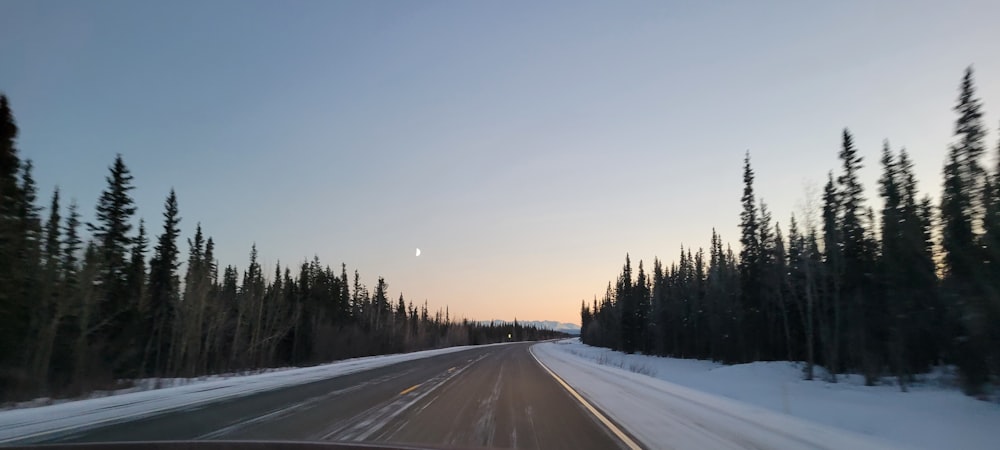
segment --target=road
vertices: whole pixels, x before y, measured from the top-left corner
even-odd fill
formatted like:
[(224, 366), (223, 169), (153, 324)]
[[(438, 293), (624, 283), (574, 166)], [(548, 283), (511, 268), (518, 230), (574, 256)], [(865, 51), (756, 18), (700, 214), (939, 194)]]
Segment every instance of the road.
[(403, 363), (321, 381), (219, 402), (204, 406), (89, 430), (60, 438), (57, 442), (78, 442), (215, 439), (230, 440), (308, 440), (382, 442), (453, 447), (546, 448), (603, 449), (622, 448), (623, 444), (541, 366), (529, 352), (529, 342), (507, 345), (482, 347)]

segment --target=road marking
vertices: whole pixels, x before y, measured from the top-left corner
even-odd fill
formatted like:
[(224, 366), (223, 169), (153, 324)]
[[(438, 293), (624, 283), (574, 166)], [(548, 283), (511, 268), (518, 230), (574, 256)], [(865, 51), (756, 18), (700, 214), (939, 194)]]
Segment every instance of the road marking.
[(631, 450), (640, 450), (643, 448), (628, 435), (587, 401), (555, 373), (541, 362), (529, 347), (529, 352), (538, 364), (547, 372), (580, 403), (615, 435), (621, 441)]
[(410, 387), (400, 392), (399, 395), (404, 395), (411, 392), (420, 386), (421, 386), (421, 384), (417, 384), (415, 385)]
[(489, 353), (484, 353), (459, 369), (451, 372), (442, 373), (416, 386), (430, 385), (417, 393), (416, 397), (410, 398), (395, 398), (388, 402), (372, 408), (348, 420), (322, 435), (318, 440), (330, 440), (334, 438), (339, 441), (362, 441), (379, 432), (398, 416), (409, 408), (422, 400), (430, 394), (475, 363), (489, 355)]

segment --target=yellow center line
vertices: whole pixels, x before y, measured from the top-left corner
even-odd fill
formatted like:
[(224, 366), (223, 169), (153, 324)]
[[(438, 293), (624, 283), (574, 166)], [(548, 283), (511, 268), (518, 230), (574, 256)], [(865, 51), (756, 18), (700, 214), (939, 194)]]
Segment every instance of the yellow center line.
[(422, 384), (419, 384), (412, 386), (400, 392), (399, 395), (404, 395), (411, 392), (421, 385)]

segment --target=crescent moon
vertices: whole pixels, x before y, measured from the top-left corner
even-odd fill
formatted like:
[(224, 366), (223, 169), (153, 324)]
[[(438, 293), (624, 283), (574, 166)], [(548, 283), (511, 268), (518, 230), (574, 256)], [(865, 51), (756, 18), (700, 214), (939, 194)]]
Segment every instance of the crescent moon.
[(421, 253), (421, 250), (418, 248), (416, 248), (416, 255), (414, 255), (419, 257)]

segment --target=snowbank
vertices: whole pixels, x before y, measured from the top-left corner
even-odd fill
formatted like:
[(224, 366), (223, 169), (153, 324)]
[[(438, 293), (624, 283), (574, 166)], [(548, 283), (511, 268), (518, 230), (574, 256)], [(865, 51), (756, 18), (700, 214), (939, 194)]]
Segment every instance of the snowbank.
[(461, 351), (483, 346), (461, 346), (402, 354), (384, 355), (351, 359), (313, 367), (289, 369), (251, 375), (222, 378), (189, 379), (180, 386), (101, 397), (37, 407), (0, 411), (0, 444), (18, 441), (40, 440), (44, 437), (151, 415), (168, 411), (295, 385), (307, 383), (377, 368), (403, 362)]
[[(886, 446), (921, 448), (995, 448), (1000, 432), (1000, 405), (979, 401), (963, 395), (956, 388), (944, 387), (932, 382), (912, 386), (910, 392), (903, 393), (895, 386), (864, 386), (860, 377), (845, 377), (838, 384), (802, 380), (800, 364), (785, 362), (761, 362), (729, 366), (703, 361), (633, 355), (583, 345), (575, 339), (533, 346), (537, 357), (582, 394), (620, 422), (627, 429), (653, 448), (676, 442), (673, 429), (681, 426), (668, 422), (678, 420), (702, 432), (719, 433), (733, 446), (759, 445), (770, 448), (854, 448)], [(782, 440), (751, 429), (748, 436), (730, 431), (741, 424), (754, 423), (763, 428), (775, 428), (798, 438), (800, 442)], [(698, 433), (688, 432), (693, 436), (690, 445), (675, 444), (679, 448), (713, 446)], [(645, 414), (634, 414), (626, 398), (648, 405)]]

